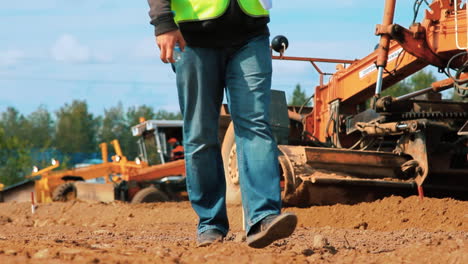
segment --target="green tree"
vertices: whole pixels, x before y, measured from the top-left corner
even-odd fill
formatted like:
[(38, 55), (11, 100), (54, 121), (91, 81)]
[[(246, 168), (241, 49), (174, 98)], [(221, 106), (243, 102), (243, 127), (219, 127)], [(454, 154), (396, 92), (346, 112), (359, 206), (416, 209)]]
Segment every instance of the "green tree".
[(419, 90), (425, 88), (431, 87), (431, 84), (437, 80), (436, 78), (431, 71), (428, 71), (422, 70), (418, 72), (411, 76), (408, 82), (413, 91)]
[(381, 95), (384, 96), (390, 96), (397, 97), (406, 94), (411, 93), (409, 92), (413, 91), (411, 87), (408, 84), (408, 83), (403, 80), (404, 81), (401, 81), (384, 90)]
[[(310, 98), (306, 97), (306, 96), (305, 92), (302, 90), (300, 84), (297, 84), (293, 92), (291, 99), (289, 103), (290, 106), (301, 106)], [(306, 106), (310, 106), (311, 104), (310, 100), (309, 102), (307, 102)]]
[(141, 122), (139, 122), (141, 117), (146, 119), (147, 120), (155, 119), (157, 117), (156, 116), (152, 107), (144, 105), (138, 107), (130, 107), (128, 108), (126, 116), (129, 127), (139, 124)]
[(0, 182), (6, 185), (10, 185), (18, 182), (24, 179), (24, 176), (31, 173), (31, 167), (32, 169), (30, 154), (31, 141), (30, 134), (30, 124), (27, 119), (14, 108), (9, 106), (6, 111), (1, 114), (0, 119)]
[(396, 97), (431, 86), (431, 84), (437, 80), (431, 71), (422, 70), (412, 75), (409, 79), (406, 79), (384, 90), (381, 95), (385, 96), (389, 95), (395, 97)]
[(127, 134), (129, 133), (124, 111), (123, 106), (120, 101), (116, 106), (109, 109), (104, 109), (104, 116), (102, 120), (102, 123), (99, 129), (98, 137), (100, 142), (109, 142), (114, 139), (118, 139), (122, 137), (123, 134)]
[(103, 142), (108, 143), (116, 138), (118, 140), (121, 146), (123, 153), (130, 159), (134, 156), (137, 149), (135, 145), (135, 141), (132, 137), (131, 128), (126, 119), (125, 111), (121, 102), (119, 102), (116, 106), (111, 108), (104, 111), (104, 115), (101, 126), (100, 125), (98, 136), (99, 142)]
[(20, 114), (18, 110), (12, 107), (8, 107), (5, 112), (1, 114), (0, 122), (0, 126), (4, 128), (4, 134), (6, 138), (10, 138), (15, 136), (25, 141), (29, 141), (29, 131), (30, 125), (25, 117), (21, 114)]
[(66, 104), (56, 112), (57, 120), (55, 138), (55, 145), (58, 150), (65, 154), (80, 153), (89, 153), (97, 150), (96, 138), (97, 138), (96, 134), (99, 123), (99, 118), (94, 118), (92, 114), (88, 112), (88, 107), (85, 101), (74, 100), (71, 105)]
[(14, 184), (23, 180), (25, 176), (30, 174), (32, 166), (27, 146), (25, 141), (14, 135), (8, 136), (5, 131), (1, 126), (0, 128), (0, 182), (6, 186)]
[(140, 123), (140, 118), (144, 118), (146, 120), (156, 119), (156, 116), (152, 107), (146, 105), (142, 105), (137, 107), (129, 107), (126, 114), (126, 119), (127, 129), (129, 136), (123, 139), (122, 146), (124, 146), (125, 155), (130, 159), (133, 159), (138, 156), (138, 147), (137, 142), (138, 138), (133, 137), (131, 134), (131, 127)]
[(180, 113), (174, 113), (163, 110), (161, 110), (155, 113), (152, 107), (144, 105), (137, 107), (129, 107), (126, 113), (124, 113), (123, 105), (119, 102), (117, 106), (104, 110), (104, 116), (102, 119), (102, 123), (99, 129), (98, 138), (99, 142), (109, 142), (114, 139), (118, 140), (125, 156), (129, 159), (133, 159), (138, 156), (138, 147), (137, 142), (138, 138), (133, 137), (131, 131), (131, 127), (140, 123), (140, 119), (142, 116), (145, 120), (158, 119), (163, 119), (168, 120), (181, 119)]
[(29, 137), (31, 141), (31, 147), (35, 148), (44, 149), (51, 148), (52, 144), (54, 129), (53, 125), (54, 123), (52, 119), (51, 115), (45, 107), (46, 106), (39, 106), (37, 110), (31, 113), (27, 118), (29, 125)]
[(165, 110), (158, 110), (155, 115), (155, 119), (162, 120), (182, 120), (182, 116), (180, 112), (175, 113), (173, 112), (169, 112)]

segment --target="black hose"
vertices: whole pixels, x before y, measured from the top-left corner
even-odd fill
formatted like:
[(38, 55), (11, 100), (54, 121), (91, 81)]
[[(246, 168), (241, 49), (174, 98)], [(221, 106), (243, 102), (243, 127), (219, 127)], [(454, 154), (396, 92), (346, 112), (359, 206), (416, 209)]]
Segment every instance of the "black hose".
[(461, 96), (464, 97), (468, 96), (468, 87), (464, 87), (459, 84), (459, 82), (465, 81), (461, 79), (458, 79), (462, 72), (463, 73), (468, 67), (468, 59), (460, 68), (456, 69), (456, 73), (454, 77), (450, 71), (452, 62), (457, 58), (461, 56), (466, 55), (468, 54), (466, 51), (457, 54), (451, 57), (447, 64), (446, 71), (447, 76), (453, 80), (456, 93)]
[(422, 4), (423, 3), (424, 3), (428, 6), (430, 5), (428, 1), (426, 0), (415, 0), (413, 7), (413, 12), (414, 14), (412, 23), (413, 25), (416, 21), (420, 8)]

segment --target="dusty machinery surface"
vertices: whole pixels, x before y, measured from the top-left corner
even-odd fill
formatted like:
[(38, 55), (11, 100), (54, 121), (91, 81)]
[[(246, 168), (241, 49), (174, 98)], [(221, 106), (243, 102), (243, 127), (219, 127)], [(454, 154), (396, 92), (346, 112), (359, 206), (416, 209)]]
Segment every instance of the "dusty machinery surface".
[[(375, 34), (380, 36), (380, 42), (376, 50), (364, 58), (352, 61), (336, 59), (289, 57), (284, 54), (288, 44), (284, 37), (274, 38), (272, 48), (281, 54), (273, 59), (303, 61), (310, 62), (320, 75), (320, 84), (316, 86), (313, 98), (313, 107), (297, 107), (288, 109), (290, 133), (288, 143), (279, 145), (282, 176), (283, 199), (287, 204), (303, 206), (314, 204), (325, 204), (338, 202), (349, 203), (371, 199), (409, 189), (420, 195), (448, 195), (466, 199), (468, 192), (468, 102), (442, 99), (440, 92), (450, 89), (466, 101), (468, 90), (465, 84), (468, 80), (468, 13), (466, 1), (455, 0), (435, 0), (429, 4), (422, 21), (411, 25), (408, 29), (393, 22), (396, 0), (386, 0), (383, 24), (377, 25)], [(433, 83), (431, 87), (398, 97), (381, 96), (381, 91), (422, 69), (431, 64), (447, 75), (447, 79)], [(228, 202), (239, 202), (237, 166), (235, 158), (235, 145), (228, 129), (223, 144), (223, 156), (228, 184)], [(337, 63), (337, 71), (332, 74), (322, 72), (317, 63)], [(366, 100), (371, 100), (370, 107), (366, 109)], [(330, 75), (328, 83), (323, 82), (326, 75)], [(414, 4), (420, 6), (422, 0)]]
[[(38, 202), (65, 201), (77, 198), (82, 199), (97, 200), (107, 202), (115, 200), (119, 200), (137, 203), (146, 202), (163, 201), (179, 198), (175, 194), (185, 190), (185, 165), (183, 160), (170, 161), (165, 153), (171, 153), (166, 141), (166, 137), (172, 137), (181, 138), (182, 121), (149, 120), (135, 126), (132, 130), (134, 136), (141, 137), (138, 141), (140, 155), (134, 161), (130, 161), (125, 157), (118, 141), (114, 139), (111, 143), (115, 151), (112, 161), (108, 161), (108, 150), (106, 142), (100, 145), (103, 163), (65, 170), (53, 171), (60, 166), (58, 161), (53, 161), (52, 166), (34, 172), (30, 177), (37, 177), (35, 185), (35, 191)], [(104, 179), (104, 183), (88, 182), (96, 179)]]

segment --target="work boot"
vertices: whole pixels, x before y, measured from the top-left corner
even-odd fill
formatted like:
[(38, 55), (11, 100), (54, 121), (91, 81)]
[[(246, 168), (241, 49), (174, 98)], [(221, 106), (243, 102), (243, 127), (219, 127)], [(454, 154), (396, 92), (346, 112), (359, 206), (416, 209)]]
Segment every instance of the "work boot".
[(279, 215), (270, 215), (266, 217), (258, 223), (253, 226), (251, 230), (247, 236), (247, 242), (248, 246), (255, 248), (263, 248), (269, 245), (273, 242), (280, 239), (285, 238), (291, 235), (294, 231), (296, 227), (297, 223), (297, 216), (292, 213), (284, 213)]
[(197, 239), (197, 246), (200, 247), (204, 247), (212, 244), (216, 242), (220, 242), (223, 240), (224, 236), (225, 235), (218, 230), (216, 229), (209, 229), (200, 234), (198, 234)]

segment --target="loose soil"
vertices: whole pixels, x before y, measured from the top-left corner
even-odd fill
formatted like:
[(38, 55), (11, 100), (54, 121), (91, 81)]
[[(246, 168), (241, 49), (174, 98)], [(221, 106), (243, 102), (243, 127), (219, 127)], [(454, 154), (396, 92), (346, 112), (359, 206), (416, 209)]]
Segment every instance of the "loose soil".
[(188, 202), (172, 202), (152, 204), (103, 203), (80, 201), (39, 205), (35, 214), (31, 214), (31, 205), (26, 203), (12, 203), (0, 204), (0, 263), (468, 263), (468, 202), (445, 199), (426, 198), (422, 201), (415, 197), (389, 197), (375, 202), (352, 205), (319, 206), (308, 208), (288, 208), (284, 210), (296, 213), (299, 218), (298, 228), (290, 238), (278, 241), (263, 249), (251, 249), (245, 243), (242, 228), (242, 212), (239, 206), (229, 207), (231, 231), (224, 242), (203, 248), (196, 248), (195, 232), (197, 219)]

